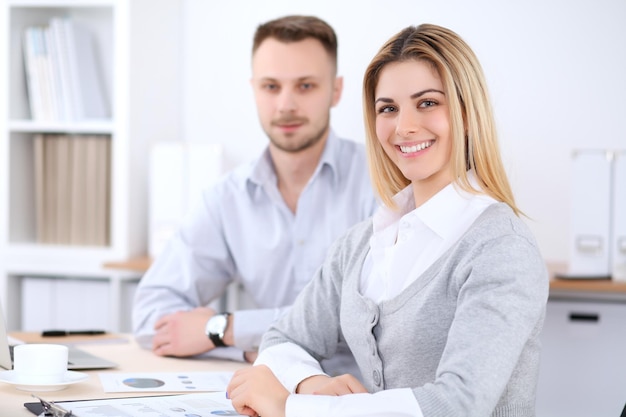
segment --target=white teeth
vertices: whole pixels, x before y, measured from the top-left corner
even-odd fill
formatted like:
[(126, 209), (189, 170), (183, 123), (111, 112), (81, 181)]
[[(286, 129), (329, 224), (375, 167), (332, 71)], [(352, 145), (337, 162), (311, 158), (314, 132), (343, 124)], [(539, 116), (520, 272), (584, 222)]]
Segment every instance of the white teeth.
[(417, 145), (409, 146), (403, 146), (401, 145), (399, 146), (402, 153), (412, 153), (420, 151), (429, 147), (435, 142), (433, 141), (428, 141)]

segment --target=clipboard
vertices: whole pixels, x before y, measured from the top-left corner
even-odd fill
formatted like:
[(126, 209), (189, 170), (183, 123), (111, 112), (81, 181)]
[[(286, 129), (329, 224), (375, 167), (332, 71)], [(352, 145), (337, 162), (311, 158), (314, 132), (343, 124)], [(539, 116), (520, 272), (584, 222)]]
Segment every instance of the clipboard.
[(155, 396), (142, 396), (107, 398), (101, 398), (82, 400), (62, 400), (57, 402), (49, 401), (33, 395), (37, 402), (28, 402), (23, 404), (25, 408), (38, 417), (80, 417), (85, 415), (92, 416), (99, 415), (99, 407), (112, 407), (111, 410), (115, 410), (125, 415), (136, 415), (137, 411), (145, 407), (150, 407), (164, 415), (174, 415), (169, 412), (174, 411), (177, 416), (182, 412), (186, 412), (191, 415), (242, 416), (235, 411), (225, 391), (185, 394), (167, 394)]
[[(31, 394), (31, 396), (39, 400), (38, 402), (28, 402), (23, 404), (25, 408), (33, 414), (39, 417), (68, 417), (73, 416), (72, 411), (65, 408), (52, 401), (45, 400), (40, 397)], [(92, 399), (90, 400), (63, 400), (62, 403), (69, 403), (77, 401), (99, 401), (99, 399)], [(141, 397), (124, 397), (125, 399), (139, 398)], [(161, 395), (161, 397), (168, 396), (167, 394), (165, 395)], [(113, 399), (123, 398), (122, 397), (112, 398)]]
[(45, 400), (41, 398), (31, 394), (35, 398), (40, 402), (24, 403), (25, 408), (26, 408), (32, 413), (40, 417), (68, 417), (72, 416), (72, 413), (57, 405), (53, 402)]

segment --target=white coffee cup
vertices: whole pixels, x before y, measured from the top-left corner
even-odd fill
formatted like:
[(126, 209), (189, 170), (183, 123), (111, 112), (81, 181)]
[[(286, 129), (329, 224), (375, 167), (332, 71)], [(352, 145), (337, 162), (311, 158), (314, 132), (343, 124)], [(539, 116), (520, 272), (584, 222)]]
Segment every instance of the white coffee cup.
[(68, 356), (68, 349), (66, 345), (52, 344), (21, 344), (14, 347), (13, 369), (18, 382), (30, 384), (51, 384), (63, 382), (67, 370)]

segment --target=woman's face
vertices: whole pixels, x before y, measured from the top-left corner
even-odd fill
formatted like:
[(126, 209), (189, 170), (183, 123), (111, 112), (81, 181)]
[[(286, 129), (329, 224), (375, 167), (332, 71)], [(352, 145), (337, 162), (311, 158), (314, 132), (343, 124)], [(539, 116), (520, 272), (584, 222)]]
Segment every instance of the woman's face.
[(435, 69), (425, 62), (416, 60), (390, 63), (382, 69), (375, 93), (376, 133), (379, 141), (388, 156), (398, 167), (405, 177), (411, 181), (416, 193), (423, 191), (433, 194), (451, 182), (452, 178), (450, 163), (452, 144), (449, 110), (441, 79)]

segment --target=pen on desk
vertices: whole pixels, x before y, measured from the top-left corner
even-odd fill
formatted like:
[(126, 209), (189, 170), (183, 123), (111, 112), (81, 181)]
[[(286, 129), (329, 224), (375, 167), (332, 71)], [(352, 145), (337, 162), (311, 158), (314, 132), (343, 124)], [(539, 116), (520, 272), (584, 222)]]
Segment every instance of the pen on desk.
[(103, 330), (68, 330), (70, 331), (64, 330), (44, 330), (41, 335), (44, 337), (58, 337), (63, 336), (86, 335), (102, 335), (107, 333)]

